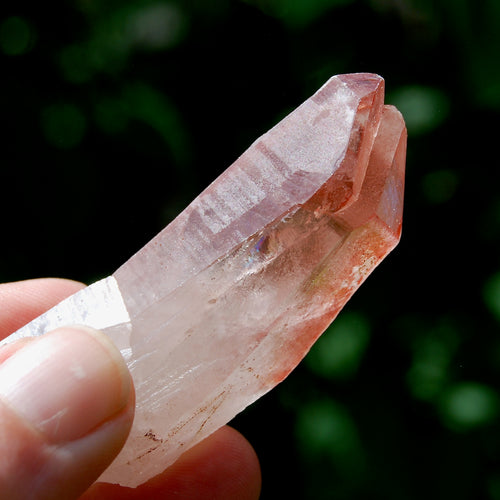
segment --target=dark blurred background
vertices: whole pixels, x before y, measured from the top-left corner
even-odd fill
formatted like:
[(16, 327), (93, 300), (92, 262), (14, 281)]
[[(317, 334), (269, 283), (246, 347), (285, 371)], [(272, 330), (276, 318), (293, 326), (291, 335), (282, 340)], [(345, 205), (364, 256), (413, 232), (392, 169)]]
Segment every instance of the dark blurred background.
[(72, 2), (32, 3), (3, 1), (0, 10), (0, 137), (1, 281), (44, 276), (60, 276), (90, 282), (110, 274), (172, 219), (262, 133), (309, 96), (332, 74), (365, 71), (379, 73), (386, 78), (387, 102), (397, 105), (405, 116), (409, 130), (405, 219), (401, 244), (372, 275), (294, 373), (285, 382), (238, 417), (233, 424), (250, 438), (260, 456), (263, 472), (263, 499), (500, 499), (500, 258), (500, 204), (498, 148), (500, 97), (500, 2), (496, 0), (185, 0), (76, 0)]

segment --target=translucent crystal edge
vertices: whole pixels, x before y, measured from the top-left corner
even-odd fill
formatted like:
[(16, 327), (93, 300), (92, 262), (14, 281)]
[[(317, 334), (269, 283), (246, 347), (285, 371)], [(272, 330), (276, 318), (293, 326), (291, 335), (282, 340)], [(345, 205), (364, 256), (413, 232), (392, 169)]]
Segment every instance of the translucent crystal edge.
[(38, 336), (59, 327), (79, 324), (102, 330), (122, 324), (127, 324), (130, 320), (129, 314), (124, 302), (116, 280), (112, 275), (96, 282), (65, 299), (49, 310), (12, 334), (0, 342), (1, 345), (26, 337)]

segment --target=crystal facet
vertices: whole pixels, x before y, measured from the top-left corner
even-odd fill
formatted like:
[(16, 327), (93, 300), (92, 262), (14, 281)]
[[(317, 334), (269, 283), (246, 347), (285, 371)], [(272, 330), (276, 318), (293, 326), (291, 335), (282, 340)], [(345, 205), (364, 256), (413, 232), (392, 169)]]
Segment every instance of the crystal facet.
[(297, 364), (376, 265), (396, 246), (401, 232), (406, 144), (406, 131), (402, 117), (394, 107), (383, 105), (384, 79), (371, 73), (334, 76), (314, 95), (254, 143), (249, 149), (158, 235), (111, 276), (96, 283), (69, 298), (7, 339), (41, 334), (60, 325), (80, 323), (103, 329), (121, 350), (134, 379), (137, 401), (135, 423), (124, 449), (100, 479), (134, 487), (163, 470), (184, 451), (221, 426), (285, 378)]

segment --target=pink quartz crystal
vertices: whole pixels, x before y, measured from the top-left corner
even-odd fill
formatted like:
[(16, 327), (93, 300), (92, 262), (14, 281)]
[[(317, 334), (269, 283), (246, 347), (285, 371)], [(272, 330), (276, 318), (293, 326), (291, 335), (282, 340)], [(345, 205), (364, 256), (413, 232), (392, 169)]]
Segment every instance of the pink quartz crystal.
[(383, 105), (384, 81), (374, 74), (351, 74), (332, 77), (319, 91), (253, 144), (237, 161), (203, 192), (174, 221), (111, 276), (88, 287), (14, 334), (10, 339), (38, 334), (67, 323), (83, 323), (105, 330), (121, 350), (133, 376), (137, 397), (136, 420), (124, 449), (100, 479), (131, 486), (142, 483), (172, 463), (179, 455), (222, 425), (285, 378), (292, 371), (368, 275), (399, 241), (402, 219), (406, 130), (402, 117), (394, 107)]

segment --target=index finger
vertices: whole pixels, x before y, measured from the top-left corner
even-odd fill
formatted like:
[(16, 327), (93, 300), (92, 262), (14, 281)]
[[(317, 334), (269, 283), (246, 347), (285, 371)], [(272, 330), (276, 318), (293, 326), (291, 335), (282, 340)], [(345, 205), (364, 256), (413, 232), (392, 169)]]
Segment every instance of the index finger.
[(70, 280), (54, 278), (42, 278), (37, 279), (0, 284), (0, 340), (6, 337), (58, 303), (65, 298), (86, 286), (82, 283)]

